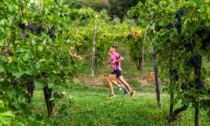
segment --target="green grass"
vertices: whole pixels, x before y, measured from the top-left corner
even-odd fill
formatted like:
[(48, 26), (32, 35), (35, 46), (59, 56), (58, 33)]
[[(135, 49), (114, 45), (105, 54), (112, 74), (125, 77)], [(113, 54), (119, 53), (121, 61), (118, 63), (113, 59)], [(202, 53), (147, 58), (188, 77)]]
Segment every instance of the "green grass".
[[(68, 104), (67, 110), (71, 110), (68, 116), (69, 124), (72, 124), (72, 120), (75, 126), (87, 125), (88, 126), (99, 126), (102, 122), (104, 126), (115, 126), (119, 125), (126, 126), (145, 126), (149, 125), (156, 126), (161, 126), (168, 125), (167, 121), (169, 117), (169, 95), (162, 93), (161, 95), (162, 109), (158, 108), (157, 106), (155, 93), (148, 93), (144, 95), (140, 95), (137, 93), (135, 97), (131, 99), (130, 95), (123, 95), (123, 91), (117, 94), (116, 93), (116, 98), (109, 99), (105, 98), (109, 95), (109, 89), (105, 87), (93, 87), (81, 84), (76, 84), (75, 89), (70, 92), (65, 89), (60, 89), (59, 88), (60, 92), (65, 91), (71, 95), (72, 99), (70, 103), (68, 103), (67, 97), (66, 97), (55, 105), (55, 112), (61, 107), (63, 103)], [(183, 112), (178, 116), (177, 121), (173, 122), (170, 126), (190, 126), (194, 125), (194, 112), (192, 107), (189, 107), (188, 110)], [(32, 106), (37, 106), (40, 114), (46, 115), (47, 112), (43, 96), (42, 90), (33, 92), (35, 93), (33, 100)], [(206, 111), (200, 110), (200, 117), (204, 117), (200, 122), (200, 126), (206, 126), (210, 125), (210, 119), (208, 119), (206, 115)], [(62, 124), (61, 118), (56, 115), (55, 119)], [(115, 92), (117, 89), (115, 86), (114, 88)], [(180, 107), (180, 104), (174, 107)]]

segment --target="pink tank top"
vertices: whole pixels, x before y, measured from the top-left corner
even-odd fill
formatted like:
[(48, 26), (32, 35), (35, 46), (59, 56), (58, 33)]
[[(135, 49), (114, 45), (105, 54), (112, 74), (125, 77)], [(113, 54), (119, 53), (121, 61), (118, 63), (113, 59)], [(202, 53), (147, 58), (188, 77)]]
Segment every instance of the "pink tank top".
[[(117, 62), (111, 65), (113, 65), (113, 70), (121, 70), (121, 67), (120, 62)], [(118, 60), (120, 58), (120, 54), (116, 53), (115, 53), (111, 56), (111, 60), (114, 61)]]

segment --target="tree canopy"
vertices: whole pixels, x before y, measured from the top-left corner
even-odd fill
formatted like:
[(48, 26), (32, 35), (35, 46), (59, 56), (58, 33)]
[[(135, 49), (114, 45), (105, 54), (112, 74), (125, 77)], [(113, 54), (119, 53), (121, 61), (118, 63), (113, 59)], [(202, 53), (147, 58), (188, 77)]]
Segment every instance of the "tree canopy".
[[(127, 11), (132, 7), (136, 5), (137, 5), (138, 1), (139, 2), (145, 3), (145, 0), (128, 0), (130, 1), (124, 0), (76, 0), (66, 0), (65, 4), (69, 6), (69, 8), (74, 9), (86, 8), (90, 7), (91, 8), (95, 11), (99, 12), (104, 9), (106, 9), (110, 17), (118, 16), (121, 19), (123, 19), (124, 16), (127, 15)], [(159, 0), (155, 0), (155, 2), (161, 1)]]

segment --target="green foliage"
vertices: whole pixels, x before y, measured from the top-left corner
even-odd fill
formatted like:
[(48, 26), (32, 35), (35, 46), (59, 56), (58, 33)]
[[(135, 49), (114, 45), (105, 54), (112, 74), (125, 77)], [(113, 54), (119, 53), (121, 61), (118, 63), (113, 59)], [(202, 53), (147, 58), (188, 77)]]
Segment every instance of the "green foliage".
[(89, 8), (89, 7), (93, 9), (95, 11), (100, 12), (102, 9), (103, 11), (104, 5), (101, 1), (90, 0), (86, 1), (80, 0), (67, 0), (63, 3), (66, 5), (68, 5), (69, 8), (74, 9)]
[(5, 107), (4, 103), (5, 105), (4, 101), (0, 100), (0, 118), (1, 116), (0, 124), (5, 125), (9, 123), (11, 123), (12, 118), (16, 117), (15, 116), (14, 114), (9, 108)]
[[(137, 27), (139, 28), (134, 28), (130, 30), (131, 32), (126, 33), (128, 34), (124, 34), (126, 35), (126, 39), (127, 39), (126, 45), (129, 51), (130, 57), (131, 60), (136, 63), (137, 69), (140, 69), (140, 65), (142, 62), (142, 53), (144, 37), (144, 32), (143, 28), (141, 28)], [(149, 50), (148, 49), (150, 46), (151, 45), (148, 37), (146, 37), (145, 46), (145, 50), (144, 54), (147, 54), (143, 56), (146, 56), (144, 57), (150, 56)]]
[[(106, 10), (102, 10), (100, 13), (96, 13), (96, 18), (93, 19), (89, 21), (88, 26), (81, 26), (77, 27), (77, 32), (74, 28), (73, 31), (75, 32), (73, 37), (72, 38), (72, 39), (75, 43), (75, 47), (80, 54), (80, 52), (87, 53), (92, 52), (93, 34), (94, 30), (94, 26), (96, 26), (96, 30), (95, 47), (95, 52), (98, 66), (99, 65), (104, 65), (104, 60), (107, 60), (108, 56), (108, 52), (110, 48), (114, 43), (116, 41), (124, 40), (123, 34), (121, 33), (126, 32), (130, 31), (129, 30), (128, 27), (124, 21), (121, 25), (118, 21), (118, 25), (111, 25), (107, 24), (104, 20), (110, 19), (109, 18), (106, 13)], [(87, 56), (87, 59), (90, 59), (90, 55)], [(73, 22), (73, 26), (75, 23), (76, 22)]]
[[(62, 119), (58, 121), (53, 118), (47, 119), (45, 112), (41, 114), (32, 109), (30, 104), (25, 103), (32, 97), (27, 90), (28, 84), (31, 80), (35, 80), (36, 89), (42, 89), (46, 86), (53, 89), (53, 92), (57, 92), (59, 88), (72, 89), (75, 87), (70, 85), (74, 76), (77, 72), (82, 70), (80, 58), (76, 56), (75, 50), (79, 51), (81, 48), (92, 53), (92, 35), (94, 26), (97, 26), (95, 51), (101, 55), (97, 57), (98, 64), (103, 65), (103, 61), (107, 59), (107, 53), (111, 45), (116, 41), (126, 41), (126, 44), (129, 49), (132, 60), (135, 61), (141, 57), (143, 37), (143, 28), (147, 26), (155, 26), (155, 33), (148, 28), (148, 36), (146, 40), (146, 46), (150, 45), (149, 40), (155, 39), (155, 51), (159, 56), (159, 61), (160, 78), (166, 86), (165, 90), (176, 96), (173, 101), (175, 105), (180, 99), (183, 104), (188, 105), (197, 106), (201, 109), (209, 109), (204, 101), (209, 97), (208, 93), (209, 85), (201, 89), (197, 89), (197, 81), (203, 81), (204, 83), (209, 75), (209, 69), (203, 66), (199, 68), (187, 66), (186, 63), (193, 55), (198, 54), (202, 57), (207, 57), (209, 52), (209, 45), (204, 45), (204, 40), (209, 37), (209, 30), (205, 33), (199, 34), (202, 28), (209, 29), (209, 6), (208, 1), (196, 1), (191, 0), (185, 1), (176, 1), (170, 0), (166, 1), (162, 1), (157, 5), (151, 0), (147, 0), (145, 4), (130, 0), (127, 4), (125, 1), (110, 1), (112, 15), (117, 14), (121, 18), (129, 7), (138, 4), (127, 13), (130, 18), (137, 14), (140, 20), (135, 20), (136, 24), (140, 26), (137, 30), (141, 31), (139, 37), (135, 30), (129, 29), (125, 22), (119, 25), (110, 25), (100, 22), (109, 20), (105, 10), (101, 11), (102, 6), (102, 2), (94, 2), (91, 6), (102, 13), (97, 13), (90, 9), (73, 10), (69, 8), (58, 0), (45, 0), (43, 4), (43, 9), (40, 13), (33, 2), (28, 1), (15, 1), (17, 0), (7, 1), (0, 1), (0, 25), (0, 48), (3, 48), (1, 53), (0, 64), (1, 77), (0, 84), (0, 123), (4, 125), (47, 125), (60, 124), (61, 121), (63, 125), (68, 125), (69, 119), (63, 117), (68, 117), (71, 112), (68, 103), (61, 104), (57, 110), (58, 114), (57, 117)], [(168, 23), (176, 23), (177, 21), (174, 15), (181, 7), (186, 7), (185, 12), (186, 15), (182, 16), (182, 24), (181, 34), (178, 34), (176, 29), (167, 30)], [(27, 25), (31, 23), (44, 29), (41, 34), (36, 32), (32, 33), (27, 29), (23, 30), (18, 27), (19, 23)], [(179, 78), (175, 83), (168, 85), (169, 71), (169, 67), (177, 69)], [(65, 92), (58, 92), (58, 95), (49, 100), (54, 103), (61, 101), (66, 94)], [(182, 83), (194, 85), (188, 91), (181, 88)], [(193, 39), (196, 44), (191, 51), (187, 51), (186, 44), (192, 44)], [(174, 51), (171, 65), (169, 62), (169, 47)], [(52, 28), (54, 29), (55, 38), (49, 37), (48, 30)], [(127, 35), (130, 33), (137, 36), (127, 42)], [(78, 89), (84, 90), (90, 88), (81, 84)], [(73, 1), (70, 6), (77, 8), (81, 8)], [(79, 29), (72, 29), (76, 23)], [(114, 24), (118, 24), (120, 19), (116, 19)], [(129, 83), (131, 83), (137, 86), (136, 80)], [(30, 37), (21, 37), (24, 34)], [(69, 104), (72, 99), (68, 97)], [(83, 27), (86, 23), (89, 27)], [(172, 80), (175, 80), (175, 76), (172, 76)], [(61, 75), (66, 75), (62, 79)], [(66, 36), (70, 39), (65, 40)], [(28, 7), (30, 3), (30, 12)], [(84, 0), (77, 3), (85, 2)], [(38, 99), (43, 101), (45, 99)], [(90, 3), (84, 3), (87, 5)], [(90, 123), (96, 123), (95, 121)]]
[(117, 16), (114, 16), (113, 21), (112, 19), (112, 24), (115, 25), (117, 25), (121, 23), (120, 17), (119, 19)]
[[(61, 79), (60, 75), (66, 75), (69, 82), (71, 82), (74, 74), (81, 70), (81, 68), (77, 66), (81, 63), (76, 57), (70, 57), (69, 54), (73, 50), (69, 50), (69, 47), (74, 47), (74, 43), (71, 41), (65, 41), (64, 38), (67, 37), (71, 38), (71, 34), (69, 31), (69, 25), (75, 19), (86, 20), (93, 17), (93, 12), (84, 10), (71, 10), (57, 0), (52, 1), (50, 0), (45, 0), (43, 4), (43, 10), (39, 13), (34, 3), (30, 3), (30, 1), (18, 1), (14, 0), (12, 1), (1, 1), (0, 9), (1, 16), (0, 35), (1, 33), (0, 39), (1, 43), (0, 48), (5, 48), (1, 51), (10, 50), (10, 53), (1, 53), (1, 76), (2, 78), (0, 82), (0, 97), (5, 106), (1, 106), (0, 119), (1, 117), (4, 125), (6, 120), (8, 124), (17, 125), (27, 124), (32, 125), (40, 125), (47, 121), (46, 118), (35, 113), (25, 101), (31, 97), (27, 91), (28, 82), (31, 80), (35, 80), (36, 89), (42, 89), (46, 86), (49, 86), (49, 88), (60, 87), (60, 86), (68, 88), (71, 87), (66, 82)], [(42, 34), (32, 33), (27, 29), (22, 31), (18, 26), (21, 23), (26, 25), (29, 23), (33, 23), (36, 27), (41, 26), (45, 30)], [(56, 37), (52, 39), (48, 36), (48, 31), (50, 28), (54, 28)], [(23, 35), (23, 32), (31, 38), (21, 38), (20, 35)], [(54, 98), (55, 102), (62, 98)], [(28, 4), (30, 4), (30, 12), (28, 6)], [(56, 88), (52, 90), (56, 93)], [(46, 76), (42, 76), (44, 72)]]
[(135, 24), (134, 20), (129, 18), (125, 15), (123, 19), (123, 21), (127, 24), (131, 25), (131, 26), (135, 25)]
[[(89, 7), (91, 8), (95, 11), (99, 12), (104, 9), (106, 9), (108, 11), (108, 15), (113, 19), (114, 19), (114, 16), (118, 16), (121, 20), (122, 19), (127, 15), (127, 11), (132, 7), (136, 5), (139, 2), (145, 3), (146, 0), (131, 0), (127, 1), (117, 0), (84, 0), (86, 1), (78, 0), (66, 0), (66, 2), (64, 2), (64, 4), (70, 6), (68, 7), (72, 9), (89, 8)], [(154, 2), (157, 4), (161, 0), (155, 0)]]
[(109, 0), (110, 8), (110, 9), (109, 13), (112, 18), (113, 18), (114, 15), (117, 15), (120, 19), (124, 19), (123, 18), (127, 13), (127, 12), (130, 8), (134, 6), (139, 2), (145, 3), (144, 2), (146, 1), (144, 0), (131, 0), (127, 1), (117, 0)]
[(103, 5), (104, 6), (102, 2), (95, 2), (95, 1), (89, 6), (92, 8), (96, 11), (99, 12), (103, 9)]
[(74, 9), (80, 9), (83, 5), (82, 0), (76, 0), (78, 1), (74, 0), (67, 0), (62, 4), (68, 5), (69, 8)]
[[(187, 66), (186, 63), (194, 54), (199, 54), (203, 57), (207, 56), (209, 52), (209, 46), (203, 42), (206, 37), (209, 37), (209, 34), (201, 33), (201, 29), (209, 29), (209, 12), (207, 11), (209, 7), (209, 1), (196, 1), (191, 0), (185, 1), (176, 1), (174, 0), (162, 1), (157, 5), (154, 4), (152, 0), (147, 0), (145, 4), (139, 3), (128, 12), (129, 17), (132, 17), (134, 15), (138, 15), (141, 20), (135, 20), (136, 24), (144, 27), (149, 26), (155, 26), (155, 32), (149, 29), (148, 30), (148, 36), (150, 40), (155, 38), (155, 51), (159, 56), (158, 63), (160, 71), (159, 77), (160, 77), (163, 83), (168, 87), (164, 89), (175, 96), (174, 100), (174, 104), (176, 104), (178, 100), (182, 100), (182, 104), (189, 105), (187, 104), (192, 104), (193, 107), (197, 106), (201, 109), (206, 108), (210, 111), (209, 107), (206, 102), (201, 102), (206, 100), (209, 96), (207, 92), (210, 86), (205, 86), (204, 88), (198, 89), (197, 82), (201, 81), (205, 82), (207, 78), (207, 75), (205, 71), (209, 71), (208, 68), (202, 66), (202, 64), (203, 63), (198, 63), (201, 67), (191, 67)], [(172, 76), (172, 81), (175, 82), (168, 85), (169, 71), (169, 66), (178, 71), (177, 76), (178, 74), (179, 78), (176, 82), (174, 76)], [(180, 35), (177, 31), (177, 29), (173, 28), (170, 30), (167, 29), (167, 25), (171, 23), (175, 24), (179, 22), (182, 23), (181, 31)], [(175, 15), (179, 9), (185, 7), (185, 12), (181, 17), (180, 21), (175, 18)], [(191, 83), (194, 86), (188, 90), (181, 88), (183, 83), (189, 87)], [(173, 51), (173, 56), (171, 64), (169, 62), (170, 54), (169, 53), (171, 47)], [(195, 41), (196, 46), (192, 46), (192, 41)], [(189, 48), (185, 46), (188, 44), (190, 44)], [(201, 75), (197, 72), (201, 70)], [(207, 30), (206, 33), (210, 33)], [(190, 46), (193, 48), (190, 50)], [(203, 35), (199, 35), (200, 33)]]

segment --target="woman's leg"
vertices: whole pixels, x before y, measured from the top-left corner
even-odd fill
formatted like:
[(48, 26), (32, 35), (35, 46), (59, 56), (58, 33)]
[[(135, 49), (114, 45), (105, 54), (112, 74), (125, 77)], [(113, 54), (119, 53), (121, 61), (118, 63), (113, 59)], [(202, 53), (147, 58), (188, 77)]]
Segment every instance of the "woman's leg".
[(108, 84), (109, 84), (109, 88), (111, 93), (114, 93), (112, 83), (113, 79), (117, 78), (116, 77), (116, 74), (110, 74), (107, 80)]
[(128, 83), (124, 80), (122, 76), (120, 76), (116, 79), (120, 79), (119, 80), (129, 91), (130, 93), (132, 91)]

